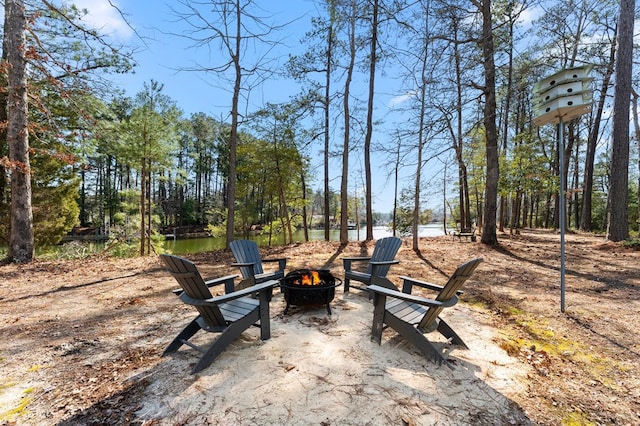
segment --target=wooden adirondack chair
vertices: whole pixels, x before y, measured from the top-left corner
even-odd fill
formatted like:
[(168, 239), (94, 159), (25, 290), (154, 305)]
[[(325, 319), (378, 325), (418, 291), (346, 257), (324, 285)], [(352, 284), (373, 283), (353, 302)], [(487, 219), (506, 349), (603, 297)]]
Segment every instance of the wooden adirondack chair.
[[(283, 278), (287, 260), (286, 258), (270, 259), (261, 259), (257, 243), (251, 240), (234, 240), (229, 244), (236, 262), (231, 265), (239, 267), (243, 278), (242, 282), (238, 284), (237, 288), (241, 288), (270, 280), (278, 280)], [(278, 270), (265, 272), (263, 268), (263, 263), (274, 262), (278, 262)]]
[[(403, 276), (403, 288), (402, 292), (378, 285), (374, 282), (368, 289), (374, 294), (374, 311), (371, 340), (381, 344), (383, 327), (389, 326), (417, 348), (427, 357), (440, 364), (445, 361), (442, 349), (452, 344), (468, 349), (467, 345), (439, 315), (444, 308), (457, 304), (459, 291), (464, 282), (469, 279), (483, 258), (476, 258), (459, 266), (444, 286), (435, 285)], [(414, 285), (439, 292), (435, 299), (430, 299), (410, 294)], [(424, 334), (436, 330), (448, 339), (440, 349), (427, 339)]]
[[(204, 354), (193, 368), (191, 374), (196, 373), (208, 367), (218, 355), (224, 351), (229, 344), (252, 325), (259, 325), (261, 330), (260, 337), (264, 341), (270, 338), (270, 323), (268, 295), (273, 286), (279, 283), (275, 281), (269, 281), (238, 291), (231, 292), (221, 296), (212, 297), (209, 287), (220, 284), (224, 284), (226, 289), (233, 288), (233, 280), (237, 275), (226, 276), (216, 280), (204, 281), (201, 276), (195, 264), (186, 259), (171, 255), (160, 255), (172, 276), (177, 280), (181, 287), (176, 293), (184, 303), (194, 306), (200, 314), (187, 325), (165, 349), (163, 356), (176, 351), (184, 344)], [(221, 334), (206, 348), (200, 347), (188, 341), (200, 330)], [(258, 298), (250, 297), (258, 293)]]
[[(346, 294), (351, 288), (368, 291), (367, 287), (372, 281), (372, 277), (378, 277), (378, 284), (382, 285), (385, 281), (387, 286), (395, 288), (386, 278), (391, 265), (399, 263), (399, 261), (394, 259), (401, 245), (401, 239), (396, 237), (385, 237), (376, 242), (373, 253), (370, 257), (353, 257), (343, 258), (343, 264), (345, 277), (343, 289)], [(352, 262), (369, 262), (365, 271), (352, 270)], [(359, 286), (351, 285), (351, 279), (363, 283), (365, 286)]]

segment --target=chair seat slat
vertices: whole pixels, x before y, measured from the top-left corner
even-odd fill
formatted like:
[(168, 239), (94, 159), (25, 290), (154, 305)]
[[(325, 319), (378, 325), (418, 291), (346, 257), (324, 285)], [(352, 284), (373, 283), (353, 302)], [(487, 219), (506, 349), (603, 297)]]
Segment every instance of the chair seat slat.
[(462, 285), (472, 274), (483, 258), (477, 258), (459, 266), (444, 286), (430, 285), (424, 287), (434, 291), (438, 291), (436, 298), (432, 299), (410, 294), (411, 284), (426, 283), (405, 277), (404, 293), (386, 286), (373, 284), (368, 287), (369, 291), (374, 294), (374, 312), (371, 336), (372, 340), (381, 344), (382, 332), (386, 325), (392, 328), (415, 347), (424, 355), (440, 364), (446, 361), (442, 351), (444, 346), (431, 343), (424, 334), (437, 331), (445, 337), (448, 344), (453, 344), (467, 348), (466, 344), (462, 340), (456, 333), (439, 315), (444, 308), (454, 306), (458, 300), (458, 293)]
[[(269, 282), (253, 285), (241, 290), (232, 291), (216, 297), (212, 297), (210, 290), (193, 262), (183, 258), (171, 255), (160, 255), (172, 276), (176, 279), (182, 288), (182, 292), (175, 292), (183, 302), (193, 306), (198, 310), (199, 315), (186, 326), (174, 339), (165, 350), (163, 355), (177, 351), (183, 344), (205, 352), (192, 370), (193, 374), (209, 366), (213, 361), (231, 342), (252, 325), (259, 323), (261, 331), (261, 340), (270, 339), (270, 325), (268, 297), (277, 281)], [(200, 347), (188, 341), (200, 330), (221, 334), (206, 348)], [(227, 276), (209, 282), (225, 282), (225, 290), (229, 287), (233, 289), (234, 276)], [(260, 296), (256, 299), (248, 296), (256, 293)]]

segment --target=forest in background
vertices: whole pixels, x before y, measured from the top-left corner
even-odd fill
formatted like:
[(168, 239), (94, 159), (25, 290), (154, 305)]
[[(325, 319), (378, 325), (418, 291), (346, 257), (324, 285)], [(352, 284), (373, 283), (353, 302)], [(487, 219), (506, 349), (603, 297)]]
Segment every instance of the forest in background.
[[(620, 58), (635, 56), (620, 39), (633, 39), (634, 2), (579, 0), (560, 3), (549, 1), (318, 1), (320, 15), (310, 18), (304, 53), (286, 58), (267, 58), (277, 32), (288, 24), (261, 19), (252, 1), (175, 1), (175, 14), (193, 27), (193, 44), (208, 44), (220, 60), (199, 70), (208, 81), (229, 87), (230, 117), (221, 120), (200, 112), (186, 117), (177, 103), (163, 93), (163, 83), (151, 79), (131, 98), (110, 83), (110, 73), (130, 73), (135, 62), (135, 47), (114, 44), (107, 35), (82, 23), (87, 12), (68, 4), (42, 0), (4, 1), (2, 92), (4, 135), (0, 150), (0, 240), (11, 258), (36, 246), (56, 243), (75, 226), (95, 228), (117, 240), (135, 241), (140, 254), (152, 253), (153, 236), (176, 227), (201, 227), (230, 239), (256, 228), (290, 235), (297, 228), (340, 226), (342, 241), (350, 220), (373, 227), (371, 173), (370, 155), (386, 156), (390, 178), (396, 177), (392, 207), (392, 228), (409, 233), (432, 215), (424, 206), (427, 197), (441, 199), (442, 213), (468, 226), (475, 221), (483, 230), (484, 243), (496, 243), (495, 229), (516, 231), (519, 227), (559, 228), (559, 148), (556, 127), (534, 125), (533, 84), (559, 69), (591, 65), (593, 104), (591, 112), (566, 124), (564, 153), (567, 227), (602, 233), (623, 222), (614, 240), (638, 231), (639, 186), (637, 72), (621, 78)], [(391, 74), (403, 82), (403, 122), (386, 122), (373, 108), (377, 76)], [(248, 99), (260, 83), (277, 73), (285, 73), (300, 92), (286, 104), (268, 104), (247, 112)], [(614, 95), (619, 81), (628, 81), (631, 118), (616, 137)], [(11, 126), (16, 93), (25, 98), (22, 122), (29, 136)], [(401, 187), (396, 180), (400, 169), (413, 170), (413, 185)], [(330, 161), (341, 162), (340, 185), (329, 179)], [(264, 52), (259, 63), (243, 56), (248, 47)], [(310, 164), (320, 151), (324, 169), (315, 171)], [(24, 85), (15, 75), (17, 59), (22, 59)], [(616, 144), (624, 146), (626, 132), (626, 157), (616, 158)], [(427, 171), (440, 178), (440, 185), (425, 182)], [(366, 91), (356, 91), (354, 81), (366, 81)], [(620, 17), (630, 18), (632, 27), (619, 27)], [(31, 219), (32, 235), (20, 233)], [(613, 223), (611, 214), (623, 211), (624, 217)], [(623, 183), (624, 196), (611, 189)]]

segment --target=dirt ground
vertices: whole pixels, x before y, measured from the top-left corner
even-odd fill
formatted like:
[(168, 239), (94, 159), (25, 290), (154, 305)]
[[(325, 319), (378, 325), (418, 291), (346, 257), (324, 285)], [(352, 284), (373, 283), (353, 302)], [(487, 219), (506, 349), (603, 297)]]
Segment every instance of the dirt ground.
[[(277, 292), (271, 305), (272, 339), (261, 343), (258, 334), (249, 330), (199, 375), (188, 375), (199, 354), (187, 347), (174, 356), (161, 357), (162, 350), (196, 312), (180, 303), (171, 290), (177, 286), (155, 257), (132, 259), (93, 258), (74, 261), (36, 261), (27, 265), (0, 265), (0, 425), (86, 425), (95, 424), (148, 425), (251, 424), (400, 424), (411, 425), (446, 424), (640, 425), (640, 337), (635, 328), (640, 308), (640, 252), (589, 234), (567, 234), (565, 312), (561, 312), (559, 234), (549, 231), (523, 230), (519, 236), (499, 235), (499, 247), (441, 237), (421, 239), (418, 254), (411, 249), (411, 240), (405, 240), (398, 254), (400, 264), (393, 267), (389, 277), (399, 285), (402, 274), (442, 284), (460, 263), (479, 256), (485, 260), (465, 286), (461, 303), (442, 312), (471, 349), (453, 350), (449, 356), (452, 368), (431, 364), (387, 329), (381, 346), (369, 341), (372, 306), (357, 290), (345, 295), (340, 288), (332, 304), (333, 314), (330, 318), (323, 309), (297, 309), (284, 316), (282, 296)], [(341, 248), (338, 243), (313, 242), (263, 249), (263, 257), (288, 257), (287, 270), (303, 267), (325, 267), (341, 277), (342, 257), (371, 253), (373, 245), (353, 243)], [(217, 251), (186, 256), (198, 264), (205, 278), (235, 273), (230, 252)], [(332, 346), (339, 352), (324, 354)]]

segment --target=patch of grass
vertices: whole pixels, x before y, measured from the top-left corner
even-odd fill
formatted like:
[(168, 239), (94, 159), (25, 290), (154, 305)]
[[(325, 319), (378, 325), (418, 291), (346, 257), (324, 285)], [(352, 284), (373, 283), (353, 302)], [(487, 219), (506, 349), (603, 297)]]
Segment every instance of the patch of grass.
[(27, 372), (36, 372), (42, 369), (43, 368), (45, 368), (45, 366), (41, 365), (34, 365), (27, 369)]
[[(32, 402), (32, 398), (27, 396), (23, 396), (17, 406), (0, 414), (0, 422), (10, 421), (11, 420), (26, 413), (28, 405)], [(25, 390), (25, 394), (29, 394), (33, 392), (32, 388)]]
[(502, 309), (512, 315), (517, 316), (524, 315), (525, 313), (523, 310), (514, 306), (507, 306)]
[(463, 300), (465, 304), (469, 305), (469, 306), (483, 309), (487, 309), (488, 307), (487, 303), (475, 297), (466, 297), (462, 296), (465, 298), (461, 300)]
[(0, 390), (7, 389), (16, 385), (18, 383), (9, 381), (10, 382), (2, 383), (0, 385)]
[(522, 313), (522, 315), (512, 317), (513, 322), (527, 335), (523, 338), (516, 337), (517, 330), (512, 330), (512, 334), (505, 342), (500, 342), (500, 346), (511, 356), (527, 354), (531, 352), (543, 352), (552, 359), (562, 359), (571, 361), (583, 374), (592, 378), (592, 380), (614, 391), (620, 389), (619, 384), (610, 378), (619, 376), (612, 371), (622, 371), (625, 367), (614, 359), (604, 356), (594, 348), (587, 347), (579, 341), (559, 336), (547, 322), (541, 318), (534, 318)]
[(500, 339), (499, 345), (509, 356), (516, 357), (521, 351), (522, 347), (522, 343), (519, 339), (515, 340), (510, 340)]
[(623, 244), (624, 247), (640, 250), (640, 238), (631, 238), (629, 239), (624, 241)]
[(569, 413), (562, 418), (562, 426), (595, 426), (596, 424), (588, 419), (588, 417), (583, 413), (574, 411)]

